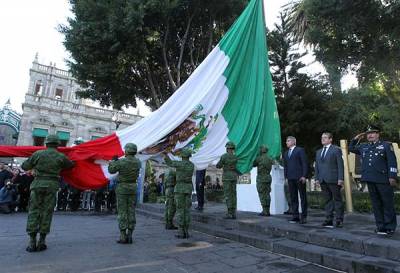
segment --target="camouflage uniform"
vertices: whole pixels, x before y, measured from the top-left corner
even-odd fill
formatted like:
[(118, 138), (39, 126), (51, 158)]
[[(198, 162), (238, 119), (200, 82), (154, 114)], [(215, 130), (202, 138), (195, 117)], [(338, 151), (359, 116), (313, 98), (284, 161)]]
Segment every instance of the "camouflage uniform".
[(167, 174), (165, 181), (165, 190), (166, 202), (165, 213), (166, 229), (176, 229), (176, 228), (173, 223), (173, 219), (176, 211), (176, 206), (174, 198), (174, 188), (176, 184), (176, 173), (175, 171), (170, 169)]
[(216, 168), (223, 168), (223, 175), (222, 177), (224, 193), (224, 197), (227, 207), (227, 214), (226, 219), (236, 219), (237, 199), (236, 186), (238, 177), (237, 166), (238, 157), (229, 151), (234, 151), (236, 145), (232, 142), (228, 142), (226, 145), (227, 151), (221, 158), (219, 162), (217, 163)]
[(165, 157), (165, 161), (168, 166), (172, 168), (176, 168), (176, 184), (174, 189), (175, 199), (177, 211), (177, 220), (179, 225), (180, 233), (175, 237), (182, 238), (189, 238), (189, 233), (188, 231), (191, 219), (190, 214), (191, 200), (191, 196), (193, 188), (192, 179), (194, 168), (194, 164), (188, 160), (190, 159), (191, 153), (189, 150), (183, 150), (181, 154), (182, 158), (182, 161), (173, 161), (167, 156)]
[[(35, 152), (31, 157), (24, 161), (21, 167), (25, 170), (34, 170), (35, 177), (30, 187), (31, 192), (30, 196), (28, 217), (26, 229), (31, 238), (27, 251), (31, 252), (36, 250), (41, 251), (46, 249), (45, 238), (50, 231), (52, 217), (56, 202), (56, 196), (59, 186), (59, 175), (62, 170), (73, 167), (74, 163), (68, 159), (65, 155), (57, 151), (56, 147), (60, 144), (57, 135), (49, 135), (46, 140), (47, 149)], [(39, 231), (40, 237), (37, 247), (36, 244), (36, 236)]]
[(262, 145), (260, 148), (260, 153), (257, 157), (253, 163), (253, 167), (257, 167), (257, 189), (263, 210), (260, 214), (262, 216), (269, 216), (270, 197), (271, 185), (272, 179), (270, 174), (273, 163), (273, 161), (269, 158), (267, 154), (268, 150), (266, 146)]
[(118, 173), (118, 183), (116, 187), (117, 206), (119, 227), (120, 231), (120, 239), (116, 242), (124, 244), (127, 243), (132, 243), (132, 233), (135, 227), (136, 222), (135, 215), (136, 196), (137, 186), (137, 180), (141, 164), (140, 160), (135, 157), (137, 150), (137, 146), (132, 143), (127, 143), (125, 146), (125, 158), (124, 158), (110, 162), (108, 170), (111, 174)]

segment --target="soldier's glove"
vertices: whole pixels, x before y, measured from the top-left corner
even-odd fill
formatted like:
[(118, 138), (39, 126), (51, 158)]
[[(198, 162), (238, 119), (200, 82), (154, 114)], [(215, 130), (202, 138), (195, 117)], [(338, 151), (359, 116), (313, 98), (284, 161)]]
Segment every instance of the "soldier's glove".
[(114, 161), (118, 161), (119, 157), (120, 156), (116, 155), (114, 156), (113, 156), (112, 160)]

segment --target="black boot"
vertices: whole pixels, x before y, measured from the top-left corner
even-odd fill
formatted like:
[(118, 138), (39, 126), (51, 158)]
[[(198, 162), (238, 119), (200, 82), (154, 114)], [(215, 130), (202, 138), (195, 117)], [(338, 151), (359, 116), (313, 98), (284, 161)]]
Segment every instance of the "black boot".
[(30, 252), (34, 252), (37, 251), (36, 238), (37, 234), (35, 233), (31, 233), (29, 234), (30, 236), (30, 240), (29, 244), (26, 249), (26, 251)]
[(45, 242), (46, 236), (46, 234), (45, 233), (41, 233), (40, 236), (37, 247), (37, 251), (43, 251), (47, 249), (47, 246)]
[(188, 239), (190, 236), (188, 230), (188, 228), (185, 228), (184, 233), (185, 238)]
[(117, 243), (122, 244), (127, 244), (128, 241), (127, 240), (126, 230), (120, 230), (120, 239), (116, 241)]
[(171, 222), (166, 224), (166, 229), (169, 230), (176, 230), (179, 228), (177, 227)]
[(174, 236), (177, 238), (182, 239), (186, 238), (185, 235), (186, 237), (185, 231), (182, 227), (178, 232), (179, 233)]
[(259, 213), (259, 216), (263, 216), (267, 217), (270, 216), (269, 209), (265, 208), (264, 207), (261, 213)]
[(133, 242), (132, 235), (133, 231), (132, 229), (128, 229), (127, 236), (127, 242), (128, 244), (132, 244)]

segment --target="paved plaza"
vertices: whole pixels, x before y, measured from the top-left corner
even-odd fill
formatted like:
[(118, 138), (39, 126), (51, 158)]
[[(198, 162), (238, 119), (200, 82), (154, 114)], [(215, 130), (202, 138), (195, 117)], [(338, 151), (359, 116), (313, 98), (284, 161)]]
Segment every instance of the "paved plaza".
[(192, 238), (188, 240), (179, 240), (174, 237), (175, 232), (165, 230), (162, 222), (143, 216), (137, 216), (138, 225), (134, 233), (134, 245), (121, 245), (114, 243), (118, 236), (117, 224), (115, 215), (86, 215), (81, 213), (59, 214), (54, 215), (52, 231), (48, 238), (48, 250), (43, 252), (29, 253), (24, 250), (29, 239), (25, 232), (26, 214), (21, 213), (9, 215), (0, 215), (0, 273), (26, 273), (69, 272), (73, 273), (82, 272), (92, 273), (99, 272), (162, 272), (166, 273), (193, 272), (209, 273), (214, 272), (244, 273), (251, 272), (281, 272), (328, 273), (333, 271), (298, 260), (279, 255), (247, 245), (197, 232), (192, 232)]

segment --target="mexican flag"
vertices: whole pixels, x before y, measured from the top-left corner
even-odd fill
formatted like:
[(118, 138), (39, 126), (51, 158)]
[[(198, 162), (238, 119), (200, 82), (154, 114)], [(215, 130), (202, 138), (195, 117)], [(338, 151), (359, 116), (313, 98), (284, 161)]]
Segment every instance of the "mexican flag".
[[(251, 170), (252, 163), (259, 151), (259, 147), (263, 144), (268, 145), (270, 157), (278, 157), (281, 152), (281, 141), (279, 120), (268, 61), (265, 26), (262, 0), (251, 0), (247, 7), (219, 43), (186, 81), (159, 109), (135, 124), (108, 136), (73, 147), (59, 149), (76, 162), (76, 166), (63, 174), (65, 180), (74, 186), (83, 189), (100, 187), (105, 185), (109, 176), (106, 161), (111, 159), (114, 155), (123, 156), (123, 148), (128, 142), (136, 143), (140, 152), (137, 157), (142, 160), (159, 157), (160, 153), (167, 152), (173, 157), (178, 157), (182, 148), (190, 148), (193, 153), (191, 160), (199, 170), (206, 168), (211, 164), (215, 164), (225, 152), (225, 144), (232, 140), (236, 145), (236, 154), (239, 158), (238, 168), (243, 174)], [(4, 147), (0, 148), (0, 156), (17, 156), (16, 151), (27, 156), (37, 148), (27, 147)]]

